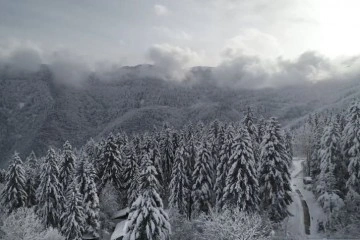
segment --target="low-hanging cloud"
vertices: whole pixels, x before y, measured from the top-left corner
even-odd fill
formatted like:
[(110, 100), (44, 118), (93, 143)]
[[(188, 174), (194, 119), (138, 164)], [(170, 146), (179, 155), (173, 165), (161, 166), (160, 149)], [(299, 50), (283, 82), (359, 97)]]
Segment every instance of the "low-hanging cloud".
[[(308, 51), (293, 59), (285, 59), (281, 57), (273, 58), (265, 57), (255, 53), (247, 54), (242, 50), (247, 46), (239, 43), (240, 50), (232, 49), (226, 52), (229, 48), (225, 47), (222, 55), (223, 59), (218, 65), (210, 69), (206, 69), (207, 73), (201, 76), (196, 74), (201, 73), (201, 68), (195, 73), (190, 69), (195, 66), (201, 66), (205, 59), (204, 54), (197, 52), (190, 48), (177, 46), (169, 44), (160, 44), (150, 47), (146, 55), (152, 65), (141, 65), (134, 67), (123, 67), (118, 64), (107, 63), (107, 66), (95, 68), (84, 58), (77, 56), (72, 52), (62, 50), (47, 52), (34, 44), (14, 44), (9, 47), (1, 42), (0, 47), (0, 67), (6, 65), (15, 71), (37, 71), (42, 64), (47, 64), (52, 73), (56, 82), (74, 86), (81, 86), (91, 72), (96, 71), (100, 79), (109, 80), (120, 79), (124, 77), (133, 78), (160, 78), (164, 80), (180, 82), (185, 80), (205, 84), (209, 82), (224, 87), (254, 89), (269, 87), (281, 87), (308, 84), (327, 80), (334, 81), (356, 80), (360, 75), (360, 56), (345, 57), (333, 59), (327, 57), (315, 51)], [(207, 80), (203, 81), (204, 75)]]
[(59, 83), (75, 86), (80, 86), (87, 78), (91, 72), (91, 69), (88, 63), (80, 57), (74, 55), (66, 51), (62, 51), (60, 52), (56, 52), (51, 55), (50, 58), (49, 66), (54, 76), (54, 80)]
[(166, 79), (171, 79), (180, 81), (184, 79), (186, 76), (190, 67), (194, 66), (201, 63), (201, 55), (194, 51), (189, 48), (184, 48), (167, 44), (158, 44), (160, 45), (155, 45), (149, 49), (148, 53), (148, 57), (153, 64), (163, 73)]
[(83, 81), (88, 77), (91, 70), (89, 63), (74, 54), (64, 50), (60, 50), (48, 52), (44, 51), (37, 45), (31, 42), (26, 42), (16, 41), (12, 41), (2, 42), (0, 45), (0, 67), (8, 66), (10, 70), (15, 73), (19, 71), (31, 72), (35, 72), (40, 69), (41, 65), (46, 64), (52, 72), (55, 82), (73, 86), (80, 86)]

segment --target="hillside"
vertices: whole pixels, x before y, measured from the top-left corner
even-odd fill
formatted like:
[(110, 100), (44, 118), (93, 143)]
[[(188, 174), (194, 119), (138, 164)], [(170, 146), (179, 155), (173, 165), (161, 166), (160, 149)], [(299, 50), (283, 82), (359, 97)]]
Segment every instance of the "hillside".
[(224, 121), (233, 121), (240, 120), (247, 108), (251, 106), (257, 115), (268, 117), (272, 115), (277, 116), (282, 123), (294, 125), (300, 119), (310, 112), (334, 107), (341, 109), (343, 105), (359, 94), (359, 83), (322, 83), (303, 86), (296, 86), (277, 89), (261, 89), (257, 90), (235, 89), (219, 87), (211, 79), (211, 68), (196, 68), (193, 72), (193, 77), (199, 80), (194, 83), (182, 83), (165, 81), (155, 77), (148, 77), (138, 74), (140, 66), (126, 68), (126, 75), (113, 73), (104, 80), (103, 75), (93, 74), (79, 86), (70, 86), (56, 82), (47, 67), (43, 66), (41, 70), (35, 73), (14, 72), (4, 69), (0, 72), (0, 166), (5, 166), (9, 155), (16, 150), (24, 157), (33, 149), (38, 155), (42, 155), (49, 145), (57, 147), (61, 146), (65, 140), (69, 140), (75, 146), (81, 146), (90, 137), (100, 137), (112, 131), (120, 131), (133, 132), (148, 130), (161, 125), (166, 121), (176, 127), (180, 127), (190, 121), (194, 123), (201, 121), (208, 122), (217, 118)]

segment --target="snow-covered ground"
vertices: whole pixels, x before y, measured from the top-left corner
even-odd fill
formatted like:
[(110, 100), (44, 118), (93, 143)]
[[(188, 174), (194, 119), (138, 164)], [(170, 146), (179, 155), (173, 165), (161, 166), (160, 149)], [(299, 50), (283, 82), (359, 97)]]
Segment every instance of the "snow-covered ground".
[[(288, 217), (285, 221), (286, 221), (286, 227), (287, 239), (322, 239), (325, 237), (320, 233), (318, 233), (318, 222), (324, 220), (325, 216), (323, 210), (317, 202), (314, 195), (311, 191), (305, 189), (303, 182), (303, 171), (302, 162), (305, 160), (301, 158), (294, 158), (292, 171), (291, 175), (292, 193), (293, 203), (289, 207), (289, 211), (293, 216)], [(305, 234), (304, 211), (302, 201), (303, 199), (308, 206), (309, 210), (310, 218), (311, 222), (310, 229), (310, 234)]]

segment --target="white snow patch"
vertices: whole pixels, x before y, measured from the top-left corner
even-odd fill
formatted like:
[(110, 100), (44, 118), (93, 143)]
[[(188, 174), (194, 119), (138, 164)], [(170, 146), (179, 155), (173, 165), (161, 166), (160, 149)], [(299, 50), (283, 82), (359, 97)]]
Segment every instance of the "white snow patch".
[[(285, 219), (287, 236), (291, 239), (321, 239), (325, 236), (321, 233), (318, 233), (318, 222), (326, 220), (326, 216), (323, 210), (317, 201), (313, 193), (305, 188), (303, 181), (302, 162), (306, 159), (294, 159), (293, 163), (293, 167), (291, 175), (292, 194), (293, 202), (288, 209), (293, 216), (290, 216), (286, 221)], [(307, 203), (309, 210), (311, 222), (310, 231), (310, 235), (305, 235), (304, 216), (300, 195), (296, 192), (296, 188), (301, 192), (302, 198)]]
[(125, 221), (122, 221), (117, 224), (115, 229), (112, 235), (111, 236), (111, 240), (115, 240), (119, 238), (124, 236), (125, 234), (126, 229), (128, 221), (127, 220), (123, 220)]

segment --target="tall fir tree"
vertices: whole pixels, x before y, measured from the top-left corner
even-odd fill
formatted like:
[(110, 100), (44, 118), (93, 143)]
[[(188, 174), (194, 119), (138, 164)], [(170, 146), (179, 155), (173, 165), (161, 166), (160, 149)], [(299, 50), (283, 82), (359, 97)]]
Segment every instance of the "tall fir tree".
[(96, 171), (91, 161), (90, 163), (88, 159), (85, 155), (79, 162), (77, 169), (76, 180), (76, 184), (78, 184), (78, 190), (82, 198), (82, 204), (84, 212), (85, 226), (85, 232), (93, 234), (94, 236), (98, 236), (100, 228), (100, 213), (99, 200), (97, 188), (96, 183)]
[(37, 202), (36, 197), (36, 187), (39, 183), (40, 165), (34, 152), (32, 151), (28, 157), (27, 156), (25, 164), (26, 180), (26, 189), (28, 197), (27, 200), (27, 206), (30, 207), (35, 206)]
[(255, 125), (255, 120), (252, 109), (249, 107), (245, 116), (242, 122), (248, 132), (250, 137), (254, 155), (255, 167), (257, 170), (260, 166), (259, 157), (260, 157), (259, 140), (259, 135), (258, 137), (259, 131), (256, 124)]
[(224, 205), (224, 191), (226, 184), (226, 180), (227, 174), (230, 168), (229, 159), (232, 154), (233, 147), (234, 141), (234, 130), (232, 126), (228, 127), (224, 134), (225, 134), (225, 139), (223, 143), (222, 145), (221, 143), (219, 158), (220, 156), (220, 161), (217, 167), (216, 172), (216, 179), (214, 187), (214, 189), (216, 196), (216, 208), (217, 210), (221, 210)]
[(185, 172), (188, 183), (189, 184), (187, 193), (186, 198), (187, 207), (186, 205), (187, 212), (186, 210), (186, 215), (189, 220), (191, 220), (193, 207), (193, 189), (192, 187), (194, 183), (194, 179), (193, 175), (196, 159), (196, 148), (194, 140), (192, 136), (189, 136), (189, 139), (183, 138), (184, 154)]
[(18, 208), (27, 206), (28, 196), (27, 192), (25, 171), (23, 165), (23, 163), (17, 152), (15, 152), (12, 158), (12, 161), (9, 167), (5, 183), (5, 187), (1, 195), (2, 202), (6, 207), (7, 211), (10, 213)]
[(275, 118), (271, 118), (268, 123), (261, 145), (261, 152), (260, 156), (262, 164), (260, 170), (260, 178), (259, 182), (260, 188), (260, 197), (262, 204), (262, 208), (267, 211), (271, 220), (277, 222), (282, 220), (289, 215), (287, 207), (292, 201), (290, 193), (291, 192), (290, 181), (290, 175), (288, 167), (288, 158), (285, 147), (283, 143), (280, 126)]
[(172, 137), (172, 133), (171, 129), (166, 127), (161, 133), (159, 145), (161, 157), (162, 167), (161, 172), (162, 170), (163, 178), (163, 182), (164, 181), (163, 185), (166, 186), (170, 181), (172, 168), (174, 160), (174, 151)]
[(126, 156), (126, 162), (124, 165), (124, 169), (125, 189), (127, 189), (127, 202), (128, 206), (132, 206), (130, 205), (135, 201), (138, 196), (139, 190), (138, 192), (139, 178), (139, 173), (138, 156), (136, 155), (136, 151), (132, 141), (131, 143), (126, 146), (125, 152)]
[(353, 102), (349, 108), (347, 113), (346, 120), (347, 124), (345, 126), (342, 137), (342, 150), (343, 154), (348, 161), (348, 166), (347, 168), (349, 176), (347, 183), (348, 190), (354, 191), (360, 195), (360, 102)]
[(209, 214), (212, 208), (211, 203), (212, 178), (212, 172), (211, 161), (212, 163), (211, 154), (209, 149), (209, 145), (204, 138), (198, 147), (197, 152), (197, 156), (193, 174), (194, 183), (193, 186), (193, 199), (194, 203), (193, 208), (195, 213), (202, 213)]
[(337, 186), (335, 172), (336, 163), (340, 161), (341, 157), (340, 148), (340, 137), (336, 122), (333, 121), (325, 128), (324, 133), (321, 139), (321, 149), (320, 153), (321, 161), (320, 168), (321, 168), (319, 185), (317, 187), (318, 192), (321, 194), (326, 193), (333, 192), (339, 193), (339, 190)]
[(124, 240), (141, 240), (145, 239), (158, 240), (168, 240), (170, 236), (170, 231), (171, 231), (168, 217), (165, 211), (164, 212), (162, 201), (157, 191), (159, 187), (159, 183), (156, 177), (156, 170), (146, 151), (144, 152), (142, 158), (143, 165), (142, 165), (140, 177), (140, 194), (136, 201), (132, 204), (125, 232)]
[(66, 194), (68, 186), (71, 184), (74, 178), (75, 168), (75, 156), (72, 150), (72, 147), (68, 140), (66, 141), (63, 146), (62, 157), (60, 162), (59, 173), (59, 178), (60, 182), (62, 185), (63, 194)]
[(61, 217), (63, 224), (61, 228), (61, 231), (65, 237), (65, 240), (81, 240), (84, 232), (84, 221), (85, 217), (84, 214), (84, 210), (82, 206), (81, 195), (77, 187), (76, 181), (69, 186), (66, 198), (66, 204), (65, 202), (66, 207), (64, 212)]
[(257, 179), (257, 171), (256, 173), (254, 154), (252, 148), (252, 140), (246, 128), (240, 128), (239, 132), (234, 140), (233, 152), (229, 160), (230, 168), (226, 179), (226, 183), (223, 196), (226, 206), (230, 209), (234, 207), (238, 208), (240, 211), (253, 212), (259, 209), (259, 185)]
[(54, 149), (50, 148), (46, 156), (45, 161), (43, 164), (41, 173), (40, 178), (40, 183), (37, 189), (38, 203), (36, 207), (37, 212), (41, 219), (44, 223), (46, 227), (52, 226), (53, 227), (59, 227), (60, 220), (60, 216), (61, 204), (63, 201), (62, 186), (59, 180), (59, 171), (57, 161), (57, 157)]
[(169, 203), (170, 207), (178, 210), (180, 214), (185, 214), (187, 211), (187, 196), (189, 189), (189, 181), (186, 174), (185, 163), (185, 154), (186, 154), (184, 146), (181, 145), (177, 150), (175, 154), (175, 161), (173, 167), (171, 178), (170, 187), (170, 192)]
[(98, 175), (100, 182), (100, 190), (104, 186), (109, 182), (115, 187), (119, 190), (121, 190), (123, 186), (122, 176), (123, 172), (123, 165), (122, 161), (118, 147), (119, 146), (115, 144), (115, 140), (112, 134), (110, 134), (106, 141), (102, 155), (99, 161)]

